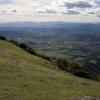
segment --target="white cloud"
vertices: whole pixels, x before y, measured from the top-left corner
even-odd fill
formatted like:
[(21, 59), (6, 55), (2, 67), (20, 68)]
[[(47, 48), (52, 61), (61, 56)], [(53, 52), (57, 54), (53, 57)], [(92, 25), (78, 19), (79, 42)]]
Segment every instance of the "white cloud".
[(88, 15), (100, 17), (97, 15), (100, 15), (100, 8), (94, 8), (96, 9), (92, 9), (88, 10), (86, 14)]
[(100, 17), (100, 14), (99, 14), (96, 16)]
[(8, 14), (12, 13), (16, 13), (19, 12), (15, 9), (10, 9), (6, 10), (0, 10), (1, 13), (4, 13), (8, 15)]
[(58, 13), (54, 10), (50, 9), (46, 9), (45, 11), (38, 11), (38, 13), (46, 13), (53, 14)]
[(72, 2), (65, 2), (64, 6), (65, 4), (65, 8), (66, 7), (69, 9), (77, 7), (75, 8), (89, 8), (93, 7), (93, 5), (86, 1), (79, 1), (75, 2), (76, 1)]
[(34, 7), (39, 7), (41, 5), (37, 4), (33, 4)]
[[(86, 22), (92, 18), (93, 21), (99, 21), (100, 23), (100, 0), (43, 0), (45, 1), (39, 0), (0, 0), (0, 22), (2, 22), (7, 21), (5, 22), (14, 21), (46, 21), (81, 21)], [(6, 20), (2, 20), (2, 18), (4, 19)]]
[(4, 10), (0, 10), (0, 13), (6, 13), (6, 11)]
[(19, 12), (15, 9), (11, 10), (11, 12), (15, 13)]
[(81, 13), (79, 11), (69, 10), (65, 11), (67, 12), (63, 12), (63, 14), (72, 15), (77, 15)]

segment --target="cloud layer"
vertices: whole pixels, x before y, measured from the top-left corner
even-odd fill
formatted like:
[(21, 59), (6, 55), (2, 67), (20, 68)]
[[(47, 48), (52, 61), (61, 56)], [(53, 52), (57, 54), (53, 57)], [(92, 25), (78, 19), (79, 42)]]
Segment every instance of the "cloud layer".
[(95, 16), (99, 17), (98, 16), (100, 12), (100, 10), (98, 11), (96, 11), (96, 9), (100, 9), (99, 4), (100, 6), (100, 0), (83, 0), (85, 1), (81, 0), (68, 0), (70, 1), (66, 0), (60, 0), (62, 1), (58, 0), (53, 0), (55, 1), (52, 1), (50, 5), (45, 5), (44, 8), (43, 8), (37, 12), (40, 13), (48, 13), (52, 14), (50, 13), (55, 14), (53, 13), (58, 14), (56, 13), (60, 14), (58, 13), (62, 14), (71, 15), (77, 15), (75, 14), (80, 15), (82, 16), (83, 15), (91, 16), (90, 15)]
[(78, 1), (74, 2), (65, 2), (64, 6), (65, 4), (65, 8), (66, 6), (68, 9), (73, 8), (89, 8), (93, 7), (93, 5), (86, 1)]
[(10, 0), (0, 0), (0, 5), (12, 3), (11, 2)]
[(39, 0), (0, 0), (0, 22), (6, 21), (4, 22), (15, 21), (77, 21), (75, 22), (80, 21), (78, 22), (82, 21), (84, 22), (91, 21), (95, 21), (100, 22), (100, 0), (43, 0), (45, 1)]

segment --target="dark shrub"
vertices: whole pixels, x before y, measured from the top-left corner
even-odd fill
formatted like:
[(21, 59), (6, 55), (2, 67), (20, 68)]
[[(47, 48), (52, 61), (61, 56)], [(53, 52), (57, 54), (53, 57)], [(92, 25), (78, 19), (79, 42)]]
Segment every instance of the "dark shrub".
[(100, 83), (100, 75), (98, 75), (97, 79)]
[(38, 54), (37, 55), (37, 56), (46, 60), (50, 61), (50, 58), (46, 56)]
[(83, 68), (78, 64), (80, 63), (74, 62), (70, 62), (67, 69), (70, 70), (81, 70)]
[(77, 76), (80, 77), (91, 79), (95, 79), (95, 77), (87, 72), (83, 70), (71, 70), (70, 73), (72, 73), (72, 74)]
[(16, 41), (14, 40), (9, 40), (9, 42), (16, 45), (17, 46), (20, 44)]
[(3, 36), (0, 36), (1, 41), (2, 40), (6, 40), (7, 39)]
[(20, 47), (24, 49), (28, 48), (27, 47), (26, 44), (22, 43), (20, 43), (19, 46)]
[(33, 49), (32, 47), (28, 46), (25, 50), (29, 53), (35, 55), (36, 55), (36, 53)]

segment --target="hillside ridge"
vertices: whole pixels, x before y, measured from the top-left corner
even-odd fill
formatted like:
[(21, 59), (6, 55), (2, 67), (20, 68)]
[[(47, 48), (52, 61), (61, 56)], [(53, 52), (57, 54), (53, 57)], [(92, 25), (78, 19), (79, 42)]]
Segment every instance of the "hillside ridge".
[(1, 87), (0, 88), (0, 100), (42, 100), (70, 100), (71, 97), (79, 97), (81, 98), (85, 96), (98, 97), (100, 97), (100, 83), (90, 80), (82, 78), (79, 78), (67, 72), (62, 71), (53, 65), (48, 61), (28, 53), (22, 49), (6, 41), (0, 40), (0, 82)]

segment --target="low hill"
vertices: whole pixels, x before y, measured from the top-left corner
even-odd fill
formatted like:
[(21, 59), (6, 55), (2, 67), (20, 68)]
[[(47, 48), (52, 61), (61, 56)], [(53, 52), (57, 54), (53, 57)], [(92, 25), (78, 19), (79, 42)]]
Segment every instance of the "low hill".
[[(88, 98), (87, 96), (92, 97), (90, 98), (94, 97), (95, 100), (100, 97), (100, 83), (90, 80), (82, 78), (79, 78), (71, 74), (60, 70), (52, 64), (49, 62), (40, 58), (35, 56), (28, 53), (22, 49), (8, 42), (1, 40), (0, 41), (0, 100), (71, 100), (69, 99), (74, 100), (73, 98), (84, 98), (82, 97)], [(87, 100), (91, 100), (93, 99), (89, 99)]]

